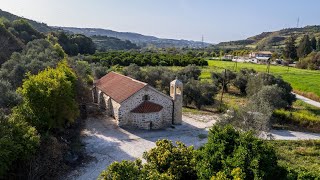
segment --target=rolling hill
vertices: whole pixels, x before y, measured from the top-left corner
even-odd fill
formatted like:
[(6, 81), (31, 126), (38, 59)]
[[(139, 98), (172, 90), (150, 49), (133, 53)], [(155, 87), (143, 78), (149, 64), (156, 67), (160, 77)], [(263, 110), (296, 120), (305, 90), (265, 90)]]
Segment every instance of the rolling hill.
[[(37, 31), (44, 33), (57, 30), (57, 29), (61, 29), (68, 32), (76, 34), (82, 34), (90, 37), (95, 36), (99, 36), (101, 42), (107, 38), (105, 36), (117, 38), (124, 41), (128, 40), (137, 45), (141, 47), (153, 46), (161, 48), (164, 47), (183, 47), (200, 48), (204, 46), (208, 46), (212, 44), (207, 43), (203, 43), (198, 41), (180, 40), (174, 39), (167, 39), (159, 38), (152, 36), (148, 36), (136, 33), (130, 32), (119, 32), (111, 30), (95, 28), (87, 28), (65, 27), (56, 27), (48, 26), (47, 24), (39, 22), (18, 16), (2, 10), (0, 8), (0, 17), (5, 17), (3, 18), (10, 20), (8, 21), (13, 21), (19, 19), (24, 19), (30, 23)], [(110, 39), (109, 41), (114, 41), (114, 39)]]
[(200, 48), (204, 46), (206, 46), (204, 47), (211, 45), (208, 43), (204, 43), (197, 41), (182, 40), (158, 38), (153, 36), (148, 36), (136, 33), (128, 32), (119, 32), (111, 30), (96, 28), (86, 28), (64, 27), (56, 27), (64, 30), (67, 31), (78, 34), (83, 34), (90, 37), (95, 36), (103, 36), (114, 37), (123, 40), (128, 40), (136, 44), (141, 47), (153, 46), (161, 48), (166, 47), (183, 47)]
[(264, 50), (274, 50), (283, 47), (287, 38), (292, 35), (297, 38), (296, 39), (297, 46), (303, 36), (307, 34), (311, 37), (315, 36), (316, 38), (320, 38), (320, 28), (319, 24), (314, 26), (308, 26), (300, 28), (290, 28), (272, 32), (264, 32), (258, 35), (250, 37), (244, 40), (232, 41), (226, 42), (222, 42), (216, 45), (215, 47), (230, 49), (244, 48)]
[(18, 16), (15, 15), (8, 12), (4, 11), (0, 9), (0, 17), (4, 17), (6, 19), (10, 21), (18, 20), (19, 19), (23, 19), (29, 22), (37, 31), (47, 33), (45, 32), (49, 32), (53, 30), (53, 28), (44, 23), (39, 22), (25, 18)]

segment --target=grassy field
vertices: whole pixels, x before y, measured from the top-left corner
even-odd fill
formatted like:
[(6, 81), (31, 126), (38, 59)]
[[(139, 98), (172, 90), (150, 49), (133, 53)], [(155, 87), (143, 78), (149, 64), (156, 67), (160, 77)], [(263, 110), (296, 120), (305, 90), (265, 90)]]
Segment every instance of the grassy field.
[[(285, 81), (289, 82), (295, 91), (296, 92), (303, 95), (316, 100), (320, 100), (320, 71), (316, 71), (299, 69), (290, 67), (291, 68), (280, 66), (270, 66), (270, 73), (275, 74), (273, 75), (281, 76)], [(202, 70), (201, 78), (206, 79), (210, 79), (210, 73), (214, 70), (223, 70), (220, 68), (226, 68), (232, 70), (234, 69), (235, 62), (223, 61), (208, 60), (209, 66), (207, 67), (203, 67)], [(266, 65), (253, 64), (249, 63), (237, 63), (237, 70), (240, 70), (242, 68), (250, 68), (254, 69), (259, 72), (266, 72)]]
[(277, 128), (282, 128), (301, 131), (301, 130), (305, 131), (320, 132), (320, 108), (310, 105), (300, 100), (299, 100), (295, 102), (294, 103), (292, 108), (288, 110), (282, 109), (276, 110), (274, 113), (274, 127)]
[(309, 140), (307, 141), (269, 141), (274, 147), (278, 156), (279, 160), (278, 161), (279, 165), (287, 169), (291, 172), (291, 176), (299, 176), (291, 179), (315, 179), (320, 178), (320, 140)]

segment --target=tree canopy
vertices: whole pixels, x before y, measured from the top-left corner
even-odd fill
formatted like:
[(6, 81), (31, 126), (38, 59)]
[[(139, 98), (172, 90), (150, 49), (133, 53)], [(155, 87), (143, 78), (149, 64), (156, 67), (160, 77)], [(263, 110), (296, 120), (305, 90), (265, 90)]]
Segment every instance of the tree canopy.
[(18, 89), (18, 93), (23, 97), (23, 103), (15, 109), (15, 113), (16, 112), (26, 117), (26, 119), (30, 124), (34, 126), (40, 131), (45, 131), (50, 130), (56, 128), (63, 128), (67, 124), (73, 122), (79, 114), (78, 106), (75, 100), (75, 85), (77, 77), (73, 71), (67, 66), (66, 62), (61, 62), (56, 69), (48, 68), (36, 75), (27, 74), (27, 78), (23, 83), (22, 87)]

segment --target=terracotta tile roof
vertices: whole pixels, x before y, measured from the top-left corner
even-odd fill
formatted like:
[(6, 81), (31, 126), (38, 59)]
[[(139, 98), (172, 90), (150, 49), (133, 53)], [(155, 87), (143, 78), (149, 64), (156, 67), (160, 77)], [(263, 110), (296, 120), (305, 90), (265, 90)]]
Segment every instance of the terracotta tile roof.
[(114, 72), (111, 72), (99, 79), (96, 83), (96, 87), (97, 87), (107, 95), (117, 102), (120, 103), (127, 99), (134, 94), (146, 86), (148, 84), (134, 79)]
[(149, 101), (145, 101), (142, 103), (131, 111), (131, 112), (136, 113), (147, 113), (158, 112), (162, 110), (164, 108), (160, 105)]

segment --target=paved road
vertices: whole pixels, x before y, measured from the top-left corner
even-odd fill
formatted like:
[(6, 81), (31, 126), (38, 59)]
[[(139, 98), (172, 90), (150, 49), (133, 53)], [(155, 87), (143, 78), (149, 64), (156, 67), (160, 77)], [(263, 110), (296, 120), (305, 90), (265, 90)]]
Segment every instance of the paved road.
[(271, 130), (270, 132), (275, 140), (320, 140), (320, 133), (316, 133), (302, 132), (293, 131), (285, 130)]
[(315, 101), (305, 97), (297, 94), (296, 93), (292, 93), (296, 95), (297, 99), (301, 100), (309, 104), (317, 107), (320, 108), (320, 102)]

